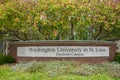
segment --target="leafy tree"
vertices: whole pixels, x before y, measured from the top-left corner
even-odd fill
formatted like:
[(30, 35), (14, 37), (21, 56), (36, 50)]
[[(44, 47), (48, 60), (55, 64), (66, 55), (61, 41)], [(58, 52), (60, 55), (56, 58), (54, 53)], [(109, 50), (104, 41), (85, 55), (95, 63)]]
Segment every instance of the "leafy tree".
[(0, 0), (0, 4), (4, 4), (10, 1), (11, 0)]
[(12, 0), (10, 1), (0, 5), (0, 33), (3, 34), (7, 35), (7, 37), (15, 37), (21, 40), (64, 40), (68, 39), (73, 40), (87, 40), (85, 39), (94, 40), (109, 40), (113, 38), (117, 38), (120, 37), (119, 33), (120, 27), (120, 4), (107, 0), (109, 1), (89, 0)]

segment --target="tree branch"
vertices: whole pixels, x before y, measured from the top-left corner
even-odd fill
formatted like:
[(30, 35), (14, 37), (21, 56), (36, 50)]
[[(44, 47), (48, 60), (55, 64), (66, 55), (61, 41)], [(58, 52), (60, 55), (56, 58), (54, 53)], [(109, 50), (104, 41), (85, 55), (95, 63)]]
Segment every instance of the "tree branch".
[(101, 26), (100, 25), (99, 30), (95, 37), (94, 36), (94, 40), (98, 40), (99, 36), (100, 37), (103, 27)]
[(71, 23), (71, 27), (70, 32), (71, 30), (70, 36), (70, 40), (74, 40), (74, 26), (72, 21)]

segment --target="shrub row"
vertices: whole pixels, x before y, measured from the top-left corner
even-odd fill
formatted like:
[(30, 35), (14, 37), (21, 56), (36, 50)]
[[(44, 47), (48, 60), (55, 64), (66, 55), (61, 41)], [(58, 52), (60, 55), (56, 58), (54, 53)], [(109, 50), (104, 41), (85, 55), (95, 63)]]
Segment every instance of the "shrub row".
[(0, 55), (0, 65), (8, 63), (12, 63), (16, 62), (15, 58), (11, 57), (13, 56), (7, 55), (3, 55), (1, 52)]

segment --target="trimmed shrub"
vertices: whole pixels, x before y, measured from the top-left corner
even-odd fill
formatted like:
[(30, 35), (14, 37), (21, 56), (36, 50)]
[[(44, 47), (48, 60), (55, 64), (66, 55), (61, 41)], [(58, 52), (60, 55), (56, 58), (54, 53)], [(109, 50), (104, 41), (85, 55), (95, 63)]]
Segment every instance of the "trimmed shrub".
[(10, 55), (6, 55), (5, 58), (5, 62), (8, 63), (12, 63), (16, 62), (15, 58)]
[(5, 58), (3, 54), (1, 52), (0, 55), (0, 65), (4, 64), (5, 62)]
[(7, 63), (12, 63), (16, 62), (15, 58), (11, 57), (13, 56), (7, 55), (3, 55), (1, 52), (0, 55), (0, 65)]
[(114, 61), (118, 62), (119, 64), (120, 62), (120, 53), (116, 53), (115, 58), (114, 56)]

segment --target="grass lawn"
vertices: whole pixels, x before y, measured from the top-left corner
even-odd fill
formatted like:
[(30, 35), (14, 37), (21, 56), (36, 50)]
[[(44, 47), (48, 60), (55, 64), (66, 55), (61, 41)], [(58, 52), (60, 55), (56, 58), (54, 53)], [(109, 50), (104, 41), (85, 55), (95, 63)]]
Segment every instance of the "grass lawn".
[[(0, 80), (120, 80), (119, 71), (120, 73), (120, 64), (112, 64), (108, 63), (104, 65), (103, 64), (101, 65), (86, 65), (88, 64), (82, 65), (78, 65), (76, 66), (72, 64), (71, 66), (69, 62), (67, 63), (62, 62), (56, 61), (58, 62), (44, 62), (46, 63), (40, 62), (36, 62), (20, 64), (12, 66), (4, 65), (0, 66)], [(112, 75), (107, 73), (109, 69), (106, 67), (109, 67), (108, 66), (113, 68), (111, 69), (115, 69), (110, 72), (114, 74)], [(117, 71), (119, 72), (114, 72)], [(104, 68), (105, 66), (106, 68)], [(118, 70), (115, 70), (116, 69)]]

